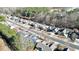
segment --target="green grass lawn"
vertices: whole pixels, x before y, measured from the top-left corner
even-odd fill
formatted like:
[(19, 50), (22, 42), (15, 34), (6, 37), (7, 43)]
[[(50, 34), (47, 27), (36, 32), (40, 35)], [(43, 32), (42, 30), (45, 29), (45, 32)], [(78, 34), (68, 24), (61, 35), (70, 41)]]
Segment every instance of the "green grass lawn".
[(5, 17), (4, 16), (0, 16), (0, 21), (5, 21)]
[(0, 23), (0, 32), (1, 32), (6, 36), (8, 37), (6, 38), (11, 38), (9, 41), (17, 47), (15, 48), (19, 48), (16, 46), (16, 42), (19, 40), (20, 36), (18, 35), (17, 34), (15, 30), (11, 29), (7, 26), (3, 24)]

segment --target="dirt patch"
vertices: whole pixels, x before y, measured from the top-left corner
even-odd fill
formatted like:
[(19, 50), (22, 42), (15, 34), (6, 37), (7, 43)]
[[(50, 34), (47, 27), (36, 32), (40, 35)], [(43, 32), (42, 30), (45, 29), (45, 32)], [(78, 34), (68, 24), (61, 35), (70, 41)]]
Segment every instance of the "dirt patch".
[(0, 51), (10, 51), (10, 50), (6, 43), (0, 38)]

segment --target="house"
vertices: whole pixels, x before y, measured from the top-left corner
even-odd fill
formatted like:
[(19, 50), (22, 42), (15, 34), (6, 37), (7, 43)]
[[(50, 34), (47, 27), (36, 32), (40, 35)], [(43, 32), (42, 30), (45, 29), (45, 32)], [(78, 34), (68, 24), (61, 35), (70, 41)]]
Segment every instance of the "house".
[(58, 42), (54, 42), (50, 47), (52, 50), (53, 52), (54, 50), (57, 46), (59, 43)]
[(36, 47), (40, 52), (40, 50), (43, 51), (51, 51), (53, 50), (49, 47), (45, 45), (40, 42), (38, 43), (37, 43)]
[(57, 48), (54, 49), (54, 51), (67, 51), (68, 49), (66, 46), (59, 44), (58, 43)]

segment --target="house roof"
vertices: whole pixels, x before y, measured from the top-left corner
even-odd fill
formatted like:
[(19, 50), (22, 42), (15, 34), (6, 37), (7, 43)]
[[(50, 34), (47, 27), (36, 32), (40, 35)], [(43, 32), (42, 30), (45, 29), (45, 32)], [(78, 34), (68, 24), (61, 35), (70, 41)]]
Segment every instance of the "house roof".
[(41, 43), (39, 43), (35, 46), (38, 48), (42, 48), (42, 51), (52, 51), (52, 49), (45, 45), (40, 42)]

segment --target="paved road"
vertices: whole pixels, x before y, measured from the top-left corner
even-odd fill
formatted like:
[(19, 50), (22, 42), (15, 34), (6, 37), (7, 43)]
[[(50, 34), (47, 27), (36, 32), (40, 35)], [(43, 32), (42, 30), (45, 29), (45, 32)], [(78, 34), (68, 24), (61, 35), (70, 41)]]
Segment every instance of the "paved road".
[[(51, 37), (42, 33), (37, 32), (39, 31), (32, 30), (28, 30), (30, 32), (35, 33), (41, 37), (44, 38), (49, 39), (54, 41), (65, 45), (70, 48), (77, 49), (79, 50), (79, 45), (76, 45), (72, 43), (63, 41), (65, 39), (62, 40), (56, 37)], [(25, 30), (26, 30), (28, 29), (27, 28), (23, 26), (18, 23), (16, 23), (10, 20), (6, 20), (12, 23), (17, 25)]]

